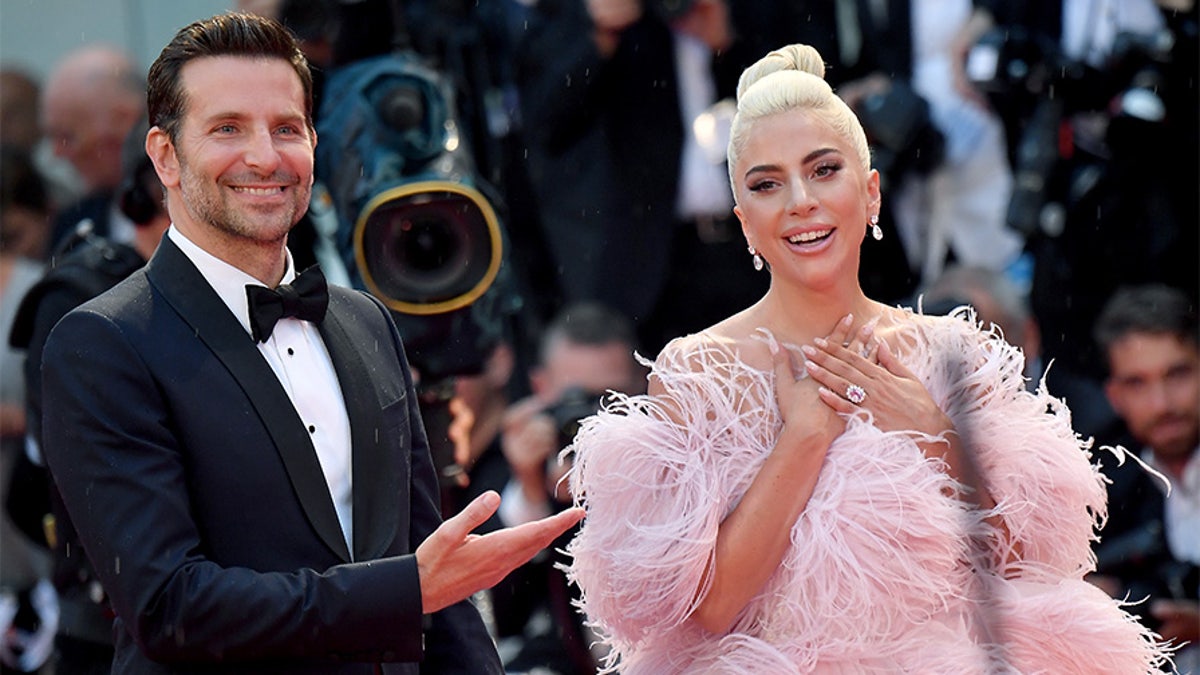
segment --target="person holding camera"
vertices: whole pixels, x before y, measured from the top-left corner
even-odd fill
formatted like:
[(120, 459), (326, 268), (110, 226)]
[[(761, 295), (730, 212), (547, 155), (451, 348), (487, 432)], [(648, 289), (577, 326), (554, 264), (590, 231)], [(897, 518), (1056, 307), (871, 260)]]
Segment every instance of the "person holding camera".
[[(506, 525), (517, 525), (567, 508), (571, 501), (562, 477), (567, 467), (557, 459), (560, 451), (571, 442), (580, 421), (596, 412), (608, 390), (635, 394), (644, 390), (644, 372), (634, 358), (636, 343), (632, 323), (618, 312), (597, 303), (578, 303), (566, 306), (542, 332), (537, 364), (528, 375), (533, 394), (511, 405), (505, 415), (501, 443), (513, 475), (503, 493), (499, 516)], [(499, 617), (503, 611), (518, 615), (525, 624), (532, 611), (544, 611), (551, 619), (551, 630), (525, 637), (523, 652), (508, 667), (521, 671), (537, 666), (580, 675), (596, 671), (580, 622), (569, 603), (574, 593), (555, 565), (564, 561), (557, 552), (565, 538), (512, 576), (522, 583), (506, 592), (503, 584), (492, 591), (499, 621), (515, 622), (512, 617)]]
[(1115, 600), (1083, 578), (1093, 563), (1089, 544), (1105, 512), (1104, 484), (1084, 442), (1074, 434), (1065, 402), (1024, 388), (1022, 353), (964, 309), (952, 316), (930, 316), (870, 300), (859, 286), (860, 248), (871, 245), (882, 195), (862, 125), (826, 82), (820, 52), (795, 43), (769, 53), (742, 74), (728, 150), (731, 185), (750, 258), (770, 276), (770, 289), (758, 302), (698, 333), (675, 339), (656, 358), (645, 396), (615, 396), (583, 423), (570, 449), (569, 489), (588, 515), (568, 547), (570, 579), (581, 588), (580, 608), (610, 651), (601, 666), (624, 674), (861, 672), (982, 673), (1148, 673), (1167, 659), (1166, 649)]
[[(977, 0), (974, 13), (955, 42), (955, 77), (959, 89), (996, 111), (1006, 130), (1008, 156), (1015, 179), (1004, 217), (1009, 227), (1024, 234), (1031, 264), (1029, 293), (1032, 310), (1043, 330), (1045, 359), (1055, 364), (1047, 374), (1050, 391), (1071, 401), (1076, 428), (1083, 436), (1101, 434), (1114, 416), (1103, 391), (1104, 359), (1090, 333), (1102, 307), (1120, 285), (1157, 281), (1181, 288), (1195, 297), (1200, 285), (1195, 253), (1200, 246), (1196, 186), (1200, 178), (1197, 138), (1195, 70), (1197, 21), (1195, 2), (1186, 12), (1152, 0), (1097, 0), (1093, 2), (1035, 2), (1028, 0)], [(1161, 147), (1173, 149), (1168, 170), (1148, 173), (1143, 167), (1161, 162)]]
[(496, 492), (485, 493), (443, 523), (436, 477), (403, 344), (385, 306), (367, 293), (328, 284), (316, 266), (298, 274), (287, 246), (289, 232), (308, 207), (313, 180), (315, 138), (309, 66), (290, 31), (271, 19), (232, 11), (196, 22), (179, 30), (149, 69), (149, 128), (144, 147), (165, 190), (171, 225), (146, 267), (66, 315), (50, 333), (43, 355), (43, 451), (77, 532), (115, 611), (113, 673), (501, 673), (499, 657), (470, 596), (494, 584), (580, 519), (578, 510), (477, 537), (468, 534), (499, 506)]
[(505, 490), (500, 514), (507, 524), (517, 524), (541, 517), (557, 509), (552, 504), (570, 502), (561, 480), (564, 470), (557, 458), (559, 451), (571, 442), (579, 422), (597, 411), (601, 400), (609, 390), (635, 394), (644, 390), (643, 373), (634, 356), (637, 343), (631, 322), (623, 315), (598, 303), (583, 302), (566, 306), (546, 328), (540, 340), (538, 363), (529, 374), (532, 395), (513, 404), (506, 413), (501, 445), (514, 475)]

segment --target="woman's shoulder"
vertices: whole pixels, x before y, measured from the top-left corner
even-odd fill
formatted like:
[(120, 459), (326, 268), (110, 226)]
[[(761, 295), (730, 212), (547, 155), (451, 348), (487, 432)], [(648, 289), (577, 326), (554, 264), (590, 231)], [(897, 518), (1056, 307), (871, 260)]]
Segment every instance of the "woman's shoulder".
[(731, 366), (736, 365), (756, 370), (771, 370), (771, 344), (774, 337), (765, 329), (752, 327), (732, 317), (700, 331), (673, 339), (662, 350), (655, 361), (655, 369), (682, 370), (697, 372), (716, 366)]
[(910, 343), (914, 341), (928, 345), (940, 345), (945, 346), (956, 345), (964, 347), (977, 345), (1002, 338), (995, 327), (981, 322), (974, 308), (969, 305), (962, 305), (945, 314), (926, 314), (918, 302), (917, 307), (893, 307), (888, 309), (888, 317), (889, 328), (884, 335), (892, 335)]

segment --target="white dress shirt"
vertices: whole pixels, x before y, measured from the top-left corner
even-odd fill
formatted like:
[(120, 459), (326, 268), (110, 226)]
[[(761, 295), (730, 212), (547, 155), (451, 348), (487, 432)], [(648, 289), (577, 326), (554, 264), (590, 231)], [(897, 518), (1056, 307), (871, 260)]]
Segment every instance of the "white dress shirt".
[[(349, 550), (353, 551), (352, 475), (350, 423), (332, 360), (315, 324), (291, 317), (280, 319), (268, 340), (256, 345), (288, 395), (298, 415), (308, 430), (333, 501), (336, 513)], [(246, 285), (265, 285), (243, 271), (213, 256), (196, 245), (172, 225), (167, 235), (197, 268), (249, 335), (251, 333)], [(289, 252), (287, 269), (281, 283), (290, 283), (297, 275)]]
[(1171, 479), (1171, 487), (1168, 494), (1164, 486), (1156, 482), (1164, 491), (1164, 523), (1169, 547), (1175, 558), (1200, 566), (1200, 513), (1200, 448), (1194, 450), (1180, 477), (1168, 472), (1150, 449), (1143, 451), (1142, 458), (1150, 467)]

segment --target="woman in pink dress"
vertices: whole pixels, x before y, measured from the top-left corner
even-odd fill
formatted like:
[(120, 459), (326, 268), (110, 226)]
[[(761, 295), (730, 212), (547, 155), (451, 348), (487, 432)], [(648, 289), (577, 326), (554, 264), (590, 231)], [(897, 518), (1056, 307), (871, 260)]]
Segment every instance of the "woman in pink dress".
[(821, 56), (809, 46), (793, 45), (770, 53), (742, 74), (728, 155), (736, 208), (755, 266), (769, 269), (771, 288), (758, 303), (702, 332), (673, 340), (654, 361), (648, 395), (616, 398), (584, 425), (568, 453), (574, 461), (569, 486), (589, 515), (568, 549), (574, 558), (568, 574), (582, 592), (581, 609), (608, 649), (604, 671), (627, 675), (685, 673), (1147, 673), (1166, 663), (1168, 652), (1123, 606), (1083, 580), (1094, 564), (1089, 545), (1106, 513), (1105, 491), (1088, 444), (1072, 431), (1069, 409), (1044, 391), (1026, 392), (1022, 354), (965, 308), (946, 318), (878, 304), (864, 295), (857, 280), (861, 247), (868, 231), (878, 240), (879, 184), (861, 124), (824, 81)]

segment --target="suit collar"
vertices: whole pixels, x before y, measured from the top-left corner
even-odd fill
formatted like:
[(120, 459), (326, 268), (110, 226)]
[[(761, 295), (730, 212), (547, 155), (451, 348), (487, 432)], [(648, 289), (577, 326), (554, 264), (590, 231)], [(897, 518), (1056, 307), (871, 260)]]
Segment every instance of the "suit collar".
[[(343, 560), (350, 561), (349, 551), (335, 512), (331, 497), (311, 441), (288, 396), (247, 332), (192, 263), (168, 237), (164, 237), (146, 269), (148, 278), (199, 338), (223, 364), (246, 394), (280, 455), (294, 489), (310, 522), (324, 543)], [(361, 434), (351, 409), (352, 435), (355, 447)], [(338, 366), (343, 358), (335, 356), (334, 361), (345, 392), (347, 379)], [(355, 479), (355, 510), (358, 510), (358, 485)], [(361, 462), (356, 455), (353, 461), (356, 468)]]

